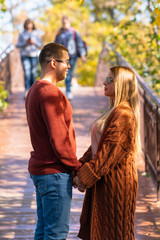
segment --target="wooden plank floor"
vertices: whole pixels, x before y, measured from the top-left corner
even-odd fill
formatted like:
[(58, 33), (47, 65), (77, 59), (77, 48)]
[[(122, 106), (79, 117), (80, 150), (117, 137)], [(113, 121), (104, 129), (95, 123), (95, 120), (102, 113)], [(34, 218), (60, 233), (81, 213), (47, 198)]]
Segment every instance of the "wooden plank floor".
[[(36, 216), (35, 193), (33, 185), (28, 173), (27, 168), (29, 153), (31, 150), (28, 128), (26, 121), (23, 96), (24, 96), (22, 87), (16, 87), (11, 97), (9, 106), (7, 110), (0, 118), (0, 240), (12, 239), (19, 240), (28, 240), (33, 239), (33, 235), (36, 221)], [(136, 240), (151, 240), (160, 239), (160, 206), (158, 202), (156, 202), (156, 190), (151, 178), (151, 177), (144, 177), (144, 163), (143, 159), (138, 159), (137, 163), (139, 176), (139, 189), (136, 216)], [(74, 123), (76, 131), (77, 147), (77, 154), (80, 158), (90, 144), (90, 137), (88, 134), (89, 127), (92, 122), (105, 108), (107, 104), (106, 99), (103, 95), (103, 89), (98, 89), (86, 87), (78, 87), (73, 89), (75, 96), (74, 100), (71, 102), (74, 113)], [(70, 230), (67, 240), (76, 240), (79, 227), (79, 220), (84, 194), (81, 193), (74, 189), (71, 209), (70, 224)]]

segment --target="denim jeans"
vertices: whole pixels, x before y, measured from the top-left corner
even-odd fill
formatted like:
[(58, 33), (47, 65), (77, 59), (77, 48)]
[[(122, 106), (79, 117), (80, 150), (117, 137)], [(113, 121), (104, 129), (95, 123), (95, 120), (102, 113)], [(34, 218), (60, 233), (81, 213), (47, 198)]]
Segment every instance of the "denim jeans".
[(67, 237), (69, 229), (69, 220), (71, 203), (72, 195), (72, 178), (70, 173), (55, 173), (57, 174), (41, 175), (30, 175), (32, 179), (36, 189), (37, 214), (37, 218), (38, 217), (34, 240), (65, 240)]
[(36, 76), (37, 72), (38, 57), (32, 57), (22, 56), (21, 58), (24, 72), (24, 76), (25, 90), (29, 90), (29, 89), (35, 81)]
[(71, 67), (72, 68), (68, 69), (68, 73), (66, 78), (65, 81), (66, 88), (66, 92), (71, 92), (71, 82), (73, 75), (75, 67), (77, 60), (77, 56), (73, 57), (70, 57), (69, 63)]

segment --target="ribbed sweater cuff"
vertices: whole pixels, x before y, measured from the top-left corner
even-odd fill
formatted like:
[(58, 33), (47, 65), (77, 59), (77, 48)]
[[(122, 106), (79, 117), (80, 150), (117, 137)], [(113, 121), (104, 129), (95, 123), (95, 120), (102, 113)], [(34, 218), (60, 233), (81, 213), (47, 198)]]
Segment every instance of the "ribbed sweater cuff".
[(94, 183), (100, 179), (101, 178), (97, 176), (90, 167), (88, 163), (86, 163), (78, 170), (77, 174), (81, 182), (88, 188), (90, 188)]

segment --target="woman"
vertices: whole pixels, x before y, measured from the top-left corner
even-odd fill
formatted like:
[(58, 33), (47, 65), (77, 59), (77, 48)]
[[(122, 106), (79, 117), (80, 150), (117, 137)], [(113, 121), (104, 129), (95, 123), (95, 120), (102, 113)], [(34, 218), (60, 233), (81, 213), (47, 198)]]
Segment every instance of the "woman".
[(39, 49), (42, 45), (42, 42), (38, 32), (36, 29), (34, 22), (30, 19), (27, 19), (24, 24), (24, 30), (19, 36), (17, 46), (19, 48), (21, 48), (21, 58), (24, 72), (25, 88), (25, 98), (27, 94), (29, 89), (34, 82), (36, 77), (38, 60), (39, 50)]
[(116, 66), (111, 68), (104, 84), (104, 92), (106, 96), (110, 98), (110, 102), (109, 107), (105, 113), (92, 124), (91, 129), (91, 145), (84, 155), (80, 160), (83, 164), (80, 170), (78, 170), (77, 175), (74, 179), (74, 184), (78, 186), (79, 190), (82, 191), (87, 188), (83, 205), (83, 208), (80, 220), (80, 229), (78, 237), (84, 240), (135, 240), (135, 213), (138, 183), (136, 165), (135, 160), (136, 154), (140, 148), (139, 119), (139, 106), (137, 80), (135, 74), (130, 68), (121, 66)]

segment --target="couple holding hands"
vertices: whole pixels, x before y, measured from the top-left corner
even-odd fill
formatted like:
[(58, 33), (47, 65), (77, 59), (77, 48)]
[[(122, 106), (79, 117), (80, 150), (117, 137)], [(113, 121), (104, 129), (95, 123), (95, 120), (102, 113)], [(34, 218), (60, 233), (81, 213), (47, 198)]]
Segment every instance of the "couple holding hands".
[(37, 223), (34, 240), (63, 240), (67, 239), (69, 228), (69, 220), (72, 195), (72, 185), (78, 188), (80, 192), (85, 192), (83, 207), (80, 219), (80, 229), (78, 235), (79, 238), (85, 240), (135, 240), (135, 213), (138, 183), (135, 159), (140, 147), (139, 120), (139, 110), (138, 89), (136, 76), (132, 69), (122, 66), (118, 66), (112, 67), (106, 77), (104, 84), (104, 93), (110, 100), (108, 109), (97, 119), (93, 123), (90, 128), (91, 134), (91, 145), (81, 158), (78, 160), (76, 156), (76, 149), (75, 134), (72, 119), (72, 108), (69, 101), (56, 85), (60, 81), (65, 79), (70, 68), (69, 61), (68, 49), (57, 43), (49, 43), (42, 48), (39, 56), (39, 60), (41, 67), (41, 78), (34, 83), (29, 91), (25, 102), (28, 126), (29, 126), (31, 142), (33, 147), (29, 161), (29, 172), (35, 186), (36, 192), (37, 214)]

